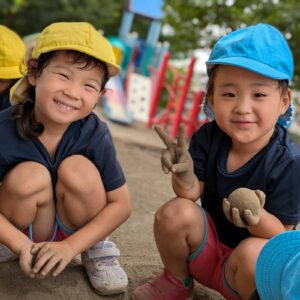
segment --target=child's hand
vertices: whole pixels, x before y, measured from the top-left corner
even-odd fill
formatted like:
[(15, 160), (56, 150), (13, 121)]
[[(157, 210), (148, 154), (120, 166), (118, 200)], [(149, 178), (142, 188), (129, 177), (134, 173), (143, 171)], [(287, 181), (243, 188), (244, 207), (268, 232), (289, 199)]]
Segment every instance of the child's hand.
[(33, 242), (28, 239), (28, 243), (26, 243), (19, 254), (19, 264), (20, 268), (25, 274), (26, 275), (32, 278), (36, 277), (32, 269), (32, 256), (31, 251), (33, 244)]
[(184, 125), (180, 124), (178, 137), (177, 142), (173, 141), (161, 127), (155, 125), (155, 129), (158, 134), (163, 142), (168, 148), (164, 151), (161, 160), (162, 169), (166, 175), (170, 172), (179, 176), (185, 181), (187, 182), (191, 179), (190, 177), (194, 175), (193, 162), (191, 157), (188, 151), (188, 148), (184, 138)]
[(225, 198), (223, 201), (223, 211), (227, 219), (238, 227), (244, 228), (244, 227), (257, 225), (259, 223), (260, 219), (260, 214), (262, 210), (265, 203), (265, 196), (262, 192), (257, 190), (255, 192), (258, 198), (260, 203), (260, 207), (257, 213), (258, 214), (253, 214), (251, 210), (249, 209), (245, 209), (242, 211), (235, 207), (231, 207), (231, 205), (229, 201)]
[(31, 250), (31, 254), (36, 255), (35, 259), (35, 263), (32, 270), (36, 277), (43, 278), (47, 276), (50, 271), (54, 269), (53, 276), (59, 275), (64, 269), (74, 256), (73, 250), (65, 240), (60, 242), (45, 242), (34, 244)]

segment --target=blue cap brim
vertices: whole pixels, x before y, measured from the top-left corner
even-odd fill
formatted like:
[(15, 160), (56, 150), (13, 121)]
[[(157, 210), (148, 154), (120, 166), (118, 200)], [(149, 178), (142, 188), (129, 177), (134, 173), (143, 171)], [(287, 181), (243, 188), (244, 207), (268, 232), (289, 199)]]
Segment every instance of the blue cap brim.
[[(259, 255), (257, 262), (255, 275), (257, 290), (262, 300), (280, 300), (284, 299), (282, 295), (284, 291), (282, 289), (285, 285), (283, 273), (288, 262), (295, 252), (300, 253), (300, 230), (294, 230), (281, 233), (271, 239), (263, 248)], [(300, 283), (300, 278), (298, 278), (299, 283)], [(296, 265), (295, 268), (299, 268)]]
[(245, 57), (230, 57), (226, 58), (222, 58), (214, 60), (208, 60), (206, 63), (208, 76), (210, 70), (213, 66), (218, 64), (225, 65), (229, 65), (244, 68), (255, 73), (257, 73), (266, 77), (275, 79), (280, 80), (286, 80), (291, 81), (292, 78), (289, 78), (286, 74), (279, 71), (267, 65), (252, 59)]

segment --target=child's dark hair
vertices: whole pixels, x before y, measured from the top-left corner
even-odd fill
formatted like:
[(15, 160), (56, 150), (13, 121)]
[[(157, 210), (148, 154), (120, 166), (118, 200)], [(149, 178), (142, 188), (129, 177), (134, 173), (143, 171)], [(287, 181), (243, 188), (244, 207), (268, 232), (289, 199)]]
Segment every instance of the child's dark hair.
[[(44, 128), (43, 124), (35, 120), (34, 113), (35, 93), (35, 89), (32, 85), (28, 91), (28, 98), (24, 100), (12, 107), (12, 113), (11, 120), (16, 121), (17, 129), (20, 136), (25, 140), (37, 138), (43, 132)], [(105, 91), (105, 86), (109, 78), (108, 68), (105, 63), (97, 59), (83, 53), (76, 51), (69, 50), (63, 52), (67, 53), (72, 59), (72, 63), (76, 64), (79, 63), (84, 63), (84, 65), (80, 68), (84, 69), (88, 69), (92, 67), (97, 67), (103, 71), (103, 77), (101, 81), (101, 92)], [(50, 62), (57, 53), (59, 51), (53, 51), (46, 53), (42, 54), (37, 60), (37, 66), (36, 70), (29, 70), (29, 72), (35, 73), (34, 75), (38, 77), (41, 75), (44, 69)]]
[[(216, 65), (210, 70), (207, 84), (206, 85), (206, 98), (208, 101), (209, 96), (212, 96), (214, 91), (214, 83), (217, 71), (219, 65)], [(280, 91), (281, 96), (285, 96), (288, 91), (289, 87), (288, 80), (278, 80), (278, 87)]]

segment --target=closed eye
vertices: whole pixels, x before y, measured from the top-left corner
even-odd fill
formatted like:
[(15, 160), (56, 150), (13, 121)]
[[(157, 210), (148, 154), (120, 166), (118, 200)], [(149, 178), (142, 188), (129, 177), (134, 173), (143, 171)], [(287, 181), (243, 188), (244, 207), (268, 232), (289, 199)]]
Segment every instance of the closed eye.
[(92, 89), (96, 91), (97, 92), (99, 92), (99, 88), (96, 87), (96, 86), (89, 84), (85, 84), (85, 87), (89, 88), (87, 89)]
[(254, 94), (256, 98), (266, 97), (266, 94), (260, 93), (256, 93)]
[(235, 97), (235, 94), (233, 93), (227, 92), (229, 93), (223, 93), (222, 96), (227, 97)]
[(57, 75), (63, 79), (69, 79), (68, 75), (67, 75), (63, 73), (57, 73)]

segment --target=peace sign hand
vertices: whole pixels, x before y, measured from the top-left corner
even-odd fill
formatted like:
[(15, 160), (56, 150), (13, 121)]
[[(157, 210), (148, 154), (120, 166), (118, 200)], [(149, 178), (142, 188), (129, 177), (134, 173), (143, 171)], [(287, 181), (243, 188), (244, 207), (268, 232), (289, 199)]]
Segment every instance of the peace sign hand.
[(179, 134), (176, 142), (171, 139), (163, 129), (159, 126), (154, 126), (155, 130), (158, 134), (165, 145), (166, 145), (167, 149), (165, 149), (162, 155), (161, 160), (162, 169), (166, 175), (170, 172), (177, 175), (186, 182), (188, 182), (193, 178), (190, 176), (194, 176), (193, 166), (193, 162), (191, 157), (188, 151), (188, 147), (184, 138), (184, 125), (180, 123), (179, 130)]

